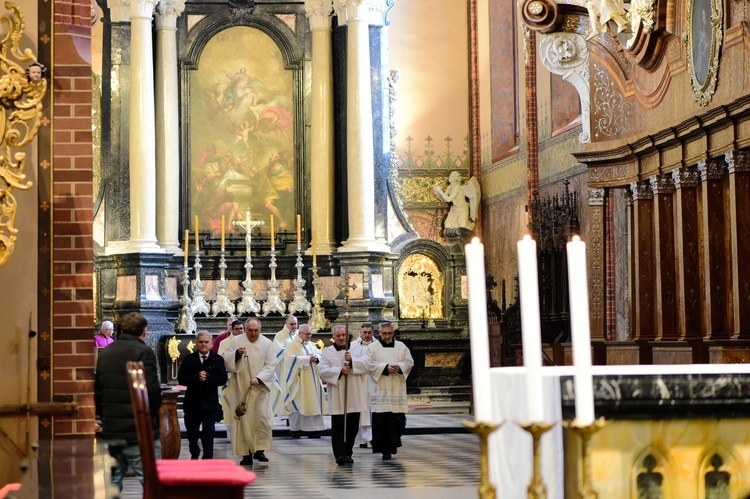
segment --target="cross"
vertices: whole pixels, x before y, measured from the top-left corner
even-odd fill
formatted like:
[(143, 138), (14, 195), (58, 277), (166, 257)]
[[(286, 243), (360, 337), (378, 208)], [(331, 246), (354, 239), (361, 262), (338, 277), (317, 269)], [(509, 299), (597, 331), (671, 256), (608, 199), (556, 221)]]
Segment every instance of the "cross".
[(249, 206), (246, 210), (245, 221), (238, 221), (236, 220), (231, 223), (244, 229), (247, 233), (249, 238), (251, 233), (252, 229), (258, 226), (264, 225), (266, 223), (263, 221), (253, 221), (251, 218), (251, 212)]
[[(349, 305), (350, 289), (353, 290), (357, 287), (355, 283), (349, 284), (349, 276), (347, 273), (338, 287), (339, 290), (344, 290), (345, 308), (345, 316), (348, 320), (349, 313), (350, 303)], [(348, 332), (348, 326), (347, 328), (347, 334)]]

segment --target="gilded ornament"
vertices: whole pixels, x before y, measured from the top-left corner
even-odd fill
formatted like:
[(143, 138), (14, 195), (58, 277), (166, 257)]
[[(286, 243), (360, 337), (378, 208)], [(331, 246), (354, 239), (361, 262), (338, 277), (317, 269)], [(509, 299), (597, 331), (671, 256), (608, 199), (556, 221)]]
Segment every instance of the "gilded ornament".
[(702, 106), (709, 104), (716, 89), (719, 67), (719, 62), (723, 36), (723, 0), (688, 0), (686, 35), (684, 39), (686, 44), (688, 68), (688, 72), (693, 93), (694, 100)]
[[(24, 35), (25, 25), (24, 16), (19, 7), (11, 3), (6, 3), (6, 7), (11, 11), (10, 17), (3, 17), (0, 22), (8, 26), (8, 32), (0, 43), (0, 114), (0, 136), (2, 141), (0, 156), (0, 177), (3, 181), (0, 185), (0, 266), (4, 266), (13, 254), (19, 230), (14, 226), (18, 207), (13, 193), (14, 189), (29, 190), (34, 183), (27, 181), (24, 172), (26, 164), (26, 153), (16, 150), (30, 143), (37, 135), (42, 115), (42, 100), (47, 91), (46, 68), (38, 62), (30, 49), (21, 50), (19, 46)], [(25, 71), (22, 67), (21, 63), (31, 63)]]

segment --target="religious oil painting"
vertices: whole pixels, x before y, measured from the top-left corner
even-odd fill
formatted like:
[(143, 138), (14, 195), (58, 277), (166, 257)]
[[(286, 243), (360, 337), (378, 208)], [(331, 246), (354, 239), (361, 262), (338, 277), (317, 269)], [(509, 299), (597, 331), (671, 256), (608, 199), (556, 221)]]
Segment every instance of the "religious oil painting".
[(282, 54), (274, 41), (260, 30), (248, 27), (232, 27), (217, 34), (207, 43), (201, 55), (197, 69), (190, 74), (190, 134), (191, 216), (198, 215), (201, 230), (209, 230), (215, 235), (221, 231), (221, 218), (225, 216), (228, 234), (243, 235), (231, 222), (244, 219), (249, 207), (252, 220), (266, 220), (265, 230), (269, 231), (269, 216), (274, 215), (277, 231), (293, 230), (295, 209), (293, 73), (285, 68)]
[(695, 100), (702, 105), (708, 105), (716, 88), (720, 52), (723, 35), (723, 11), (722, 0), (688, 0), (687, 27), (687, 36), (686, 40), (690, 80)]

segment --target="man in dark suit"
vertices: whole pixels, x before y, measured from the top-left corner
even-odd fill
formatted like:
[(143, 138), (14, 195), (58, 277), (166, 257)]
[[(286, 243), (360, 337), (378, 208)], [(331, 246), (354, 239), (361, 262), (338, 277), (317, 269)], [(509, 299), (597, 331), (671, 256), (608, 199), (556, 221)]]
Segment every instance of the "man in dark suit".
[(197, 351), (186, 356), (183, 360), (178, 373), (178, 382), (187, 387), (183, 403), (184, 419), (191, 456), (191, 459), (198, 459), (201, 451), (198, 443), (199, 435), (203, 448), (203, 459), (212, 459), (215, 422), (222, 419), (222, 410), (218, 397), (218, 388), (226, 383), (228, 378), (223, 358), (211, 350), (212, 342), (212, 335), (206, 331), (199, 331), (196, 335)]
[(123, 446), (113, 447), (113, 453), (118, 465), (113, 471), (112, 479), (122, 491), (122, 478), (128, 467), (132, 467), (137, 478), (143, 483), (143, 471), (136, 427), (129, 389), (129, 383), (126, 367), (128, 361), (143, 361), (148, 394), (157, 458), (160, 452), (158, 413), (161, 405), (161, 393), (158, 375), (158, 367), (155, 352), (142, 340), (146, 339), (148, 320), (139, 313), (133, 312), (122, 317), (120, 321), (120, 333), (118, 340), (98, 354), (95, 376), (95, 399), (96, 413), (102, 417), (101, 439), (114, 443), (124, 442)]

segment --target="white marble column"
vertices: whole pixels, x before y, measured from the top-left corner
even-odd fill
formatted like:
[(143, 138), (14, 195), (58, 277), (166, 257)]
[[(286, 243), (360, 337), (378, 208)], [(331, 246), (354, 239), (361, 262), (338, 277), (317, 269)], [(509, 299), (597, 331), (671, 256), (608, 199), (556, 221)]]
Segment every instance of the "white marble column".
[(130, 185), (130, 239), (123, 247), (124, 252), (159, 253), (164, 251), (157, 244), (155, 228), (156, 212), (155, 133), (153, 57), (152, 46), (152, 32), (151, 28), (153, 13), (157, 0), (130, 0), (131, 38), (130, 97), (129, 140), (130, 144), (129, 157)]
[(179, 215), (180, 169), (178, 80), (176, 30), (177, 17), (184, 11), (185, 0), (162, 0), (156, 8), (156, 84), (155, 88), (156, 142), (156, 235), (159, 246), (168, 252), (182, 254), (179, 241)]
[(329, 254), (335, 249), (334, 226), (334, 136), (332, 66), (331, 16), (333, 4), (332, 0), (305, 0), (305, 10), (309, 19), (312, 36), (311, 114), (311, 165), (310, 172), (312, 201), (311, 206), (311, 229), (315, 231), (316, 247), (319, 254)]
[(383, 3), (383, 0), (334, 0), (340, 23), (346, 22), (348, 28), (347, 35), (347, 177), (349, 237), (338, 251), (343, 252), (389, 252), (390, 248), (382, 241), (377, 241), (375, 237), (373, 124), (368, 21), (371, 8)]

